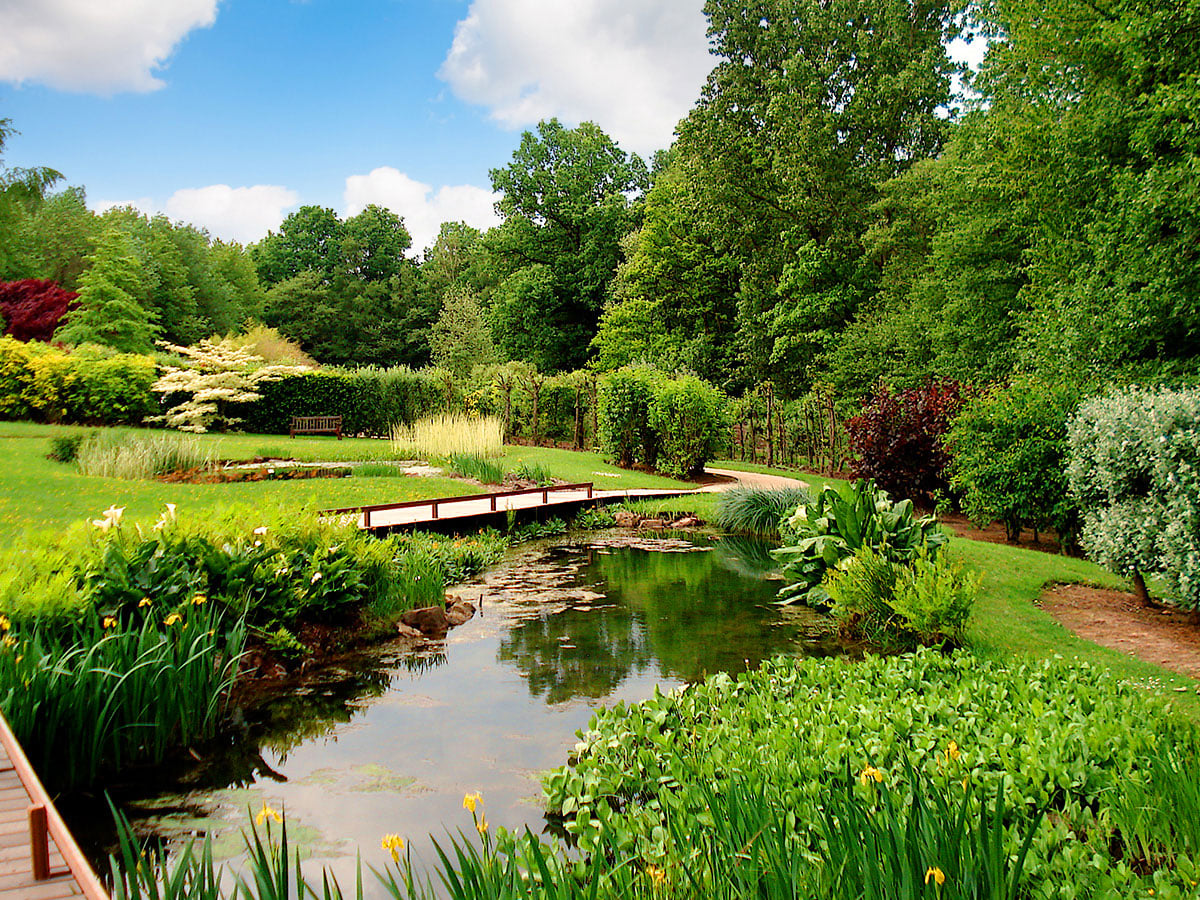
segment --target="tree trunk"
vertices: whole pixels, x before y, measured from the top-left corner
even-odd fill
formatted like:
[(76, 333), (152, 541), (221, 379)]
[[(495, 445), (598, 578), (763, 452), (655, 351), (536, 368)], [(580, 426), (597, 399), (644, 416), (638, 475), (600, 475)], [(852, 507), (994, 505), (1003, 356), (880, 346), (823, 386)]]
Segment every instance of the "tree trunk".
[(1139, 601), (1143, 606), (1151, 606), (1152, 602), (1144, 579), (1140, 571), (1135, 569), (1131, 578), (1131, 584), (1135, 595)]
[(582, 448), (582, 413), (581, 400), (583, 387), (577, 383), (575, 393), (575, 410), (574, 433), (573, 445), (576, 452)]
[(766, 425), (767, 439), (767, 463), (768, 467), (773, 467), (775, 463), (775, 439), (773, 409), (773, 389), (770, 383), (766, 384), (767, 402), (767, 421)]

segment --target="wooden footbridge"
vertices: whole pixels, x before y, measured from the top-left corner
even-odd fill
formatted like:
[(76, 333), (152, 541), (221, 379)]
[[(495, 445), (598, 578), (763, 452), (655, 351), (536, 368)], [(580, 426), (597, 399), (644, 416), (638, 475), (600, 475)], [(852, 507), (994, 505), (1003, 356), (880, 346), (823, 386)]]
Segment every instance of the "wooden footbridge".
[(109, 896), (64, 823), (2, 715), (0, 715), (0, 900), (63, 900), (80, 897), (90, 900), (109, 900)]
[(667, 489), (595, 490), (594, 483), (587, 482), (384, 504), (323, 510), (320, 514), (325, 517), (346, 516), (357, 522), (359, 528), (374, 531), (404, 530), (418, 527), (429, 530), (454, 531), (475, 530), (486, 525), (503, 525), (511, 515), (518, 522), (544, 518), (549, 515), (572, 512), (584, 506), (618, 502), (629, 499), (669, 497), (690, 494), (692, 490)]

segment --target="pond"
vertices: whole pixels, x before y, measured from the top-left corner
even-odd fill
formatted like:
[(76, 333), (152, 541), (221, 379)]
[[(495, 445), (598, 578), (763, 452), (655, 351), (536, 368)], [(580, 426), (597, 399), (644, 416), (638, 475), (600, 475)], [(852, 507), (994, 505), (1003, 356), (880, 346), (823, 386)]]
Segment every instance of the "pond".
[(472, 829), (461, 803), (465, 792), (482, 792), (489, 823), (540, 832), (548, 826), (540, 804), (539, 772), (562, 764), (595, 706), (636, 701), (719, 671), (738, 672), (778, 653), (827, 654), (840, 651), (824, 618), (809, 610), (776, 606), (768, 547), (756, 541), (698, 536), (646, 538), (635, 533), (613, 531), (525, 546), (480, 578), (450, 592), (482, 604), (481, 613), (419, 654), (380, 649), (330, 668), (297, 690), (246, 712), (241, 736), (223, 750), (151, 786), (123, 786), (120, 801), (138, 827), (170, 837), (211, 830), (218, 857), (236, 857), (241, 849), (240, 827), (265, 804), (287, 812), (290, 839), (350, 885), (359, 847), (365, 864), (382, 866), (381, 835), (396, 832), (411, 840), (419, 858), (432, 857), (426, 836)]

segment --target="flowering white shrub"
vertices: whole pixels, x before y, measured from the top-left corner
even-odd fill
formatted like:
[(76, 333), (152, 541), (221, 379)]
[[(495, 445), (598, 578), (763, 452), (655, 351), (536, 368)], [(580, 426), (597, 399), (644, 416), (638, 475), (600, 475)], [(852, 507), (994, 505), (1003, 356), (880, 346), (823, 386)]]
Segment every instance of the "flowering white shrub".
[(1084, 513), (1083, 547), (1094, 560), (1127, 577), (1149, 574), (1162, 575), (1174, 599), (1188, 608), (1200, 608), (1200, 390), (1151, 389), (1131, 387), (1111, 392), (1083, 403), (1069, 426), (1068, 482)]
[(206, 339), (191, 348), (162, 343), (165, 349), (192, 360), (186, 368), (170, 367), (152, 386), (152, 390), (165, 396), (176, 394), (190, 395), (186, 400), (174, 406), (163, 415), (147, 419), (148, 422), (161, 421), (171, 428), (203, 434), (218, 418), (227, 426), (242, 421), (228, 413), (229, 405), (256, 401), (262, 396), (254, 390), (258, 384), (306, 371), (306, 367), (279, 365), (263, 365), (263, 359), (245, 348), (236, 346), (232, 338)]

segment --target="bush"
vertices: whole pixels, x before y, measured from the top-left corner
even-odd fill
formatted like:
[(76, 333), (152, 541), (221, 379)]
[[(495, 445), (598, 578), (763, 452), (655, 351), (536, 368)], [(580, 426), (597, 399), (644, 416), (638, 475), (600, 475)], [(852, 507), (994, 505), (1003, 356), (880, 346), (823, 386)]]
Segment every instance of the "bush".
[(848, 419), (845, 423), (853, 456), (853, 477), (873, 479), (883, 489), (900, 495), (931, 500), (936, 493), (947, 489), (946, 472), (949, 456), (942, 443), (951, 421), (963, 402), (963, 390), (956, 381), (931, 381), (923, 387), (894, 392), (884, 384), (879, 385), (858, 416)]
[(787, 545), (771, 553), (784, 564), (782, 573), (787, 584), (780, 592), (781, 601), (788, 604), (801, 601), (816, 607), (827, 606), (832, 600), (823, 585), (825, 573), (865, 546), (881, 552), (891, 561), (908, 562), (916, 558), (923, 547), (932, 555), (947, 541), (933, 516), (916, 517), (912, 500), (891, 501), (887, 493), (868, 481), (861, 480), (836, 488), (827, 485), (810, 504), (801, 504), (780, 526), (782, 539)]
[(657, 463), (659, 448), (659, 434), (651, 427), (650, 411), (657, 388), (663, 377), (657, 370), (647, 366), (626, 366), (602, 377), (598, 387), (598, 425), (601, 448), (622, 467), (629, 468), (636, 461), (652, 469)]
[(138, 424), (156, 408), (150, 388), (155, 379), (156, 366), (153, 359), (143, 355), (117, 353), (107, 348), (85, 345), (70, 353), (47, 344), (25, 343), (4, 336), (0, 341), (0, 418), (105, 425)]
[(4, 283), (0, 281), (0, 314), (5, 324), (5, 333), (19, 341), (34, 341), (49, 342), (68, 310), (76, 304), (78, 293), (64, 289), (55, 282), (47, 280), (26, 279), (20, 281)]
[(52, 438), (50, 450), (48, 454), (49, 458), (58, 462), (67, 463), (75, 462), (81, 445), (89, 437), (84, 431), (72, 434), (60, 435)]
[[(724, 827), (718, 811), (742, 809), (737, 818), (780, 810), (797, 861), (818, 858), (826, 845), (830, 787), (839, 786), (869, 805), (879, 790), (897, 790), (897, 803), (908, 807), (915, 775), (935, 790), (948, 790), (978, 818), (985, 798), (998, 798), (1007, 810), (1002, 857), (1015, 858), (1024, 834), (1034, 831), (1027, 868), (1037, 897), (1110, 896), (1095, 890), (1109, 878), (1120, 897), (1134, 880), (1110, 814), (1124, 784), (1170, 744), (1195, 757), (1196, 727), (1171, 713), (1167, 704), (1101, 668), (1060, 660), (992, 663), (962, 652), (949, 655), (925, 649), (909, 656), (864, 659), (775, 659), (735, 679), (722, 673), (687, 689), (597, 711), (573, 751), (570, 764), (542, 776), (546, 805), (586, 855), (602, 847), (613, 859), (636, 857), (664, 868), (688, 858), (692, 845), (711, 830)], [(941, 860), (925, 859), (915, 871), (918, 878)], [(672, 842), (672, 831), (688, 836), (682, 844)], [(920, 896), (941, 894), (930, 884)], [(815, 890), (800, 896), (831, 896)], [(900, 896), (886, 890), (870, 896)], [(988, 800), (989, 819), (997, 801)]]
[(684, 375), (677, 378), (660, 382), (654, 391), (649, 410), (649, 426), (657, 435), (664, 471), (677, 477), (691, 477), (701, 472), (706, 462), (715, 457), (723, 445), (727, 427), (727, 399), (722, 392), (693, 375)]
[(721, 493), (716, 503), (715, 524), (723, 531), (771, 537), (779, 536), (779, 522), (799, 507), (811, 504), (811, 497), (805, 488), (795, 487), (768, 489), (744, 487), (739, 486)]
[(1200, 390), (1127, 388), (1084, 402), (1068, 426), (1069, 460), (1067, 474), (1070, 490), (1083, 512), (1082, 544), (1091, 558), (1118, 573), (1134, 579), (1138, 591), (1145, 597), (1144, 574), (1162, 575), (1171, 596), (1185, 608), (1200, 609)]
[(999, 520), (1004, 523), (1009, 540), (1018, 540), (1023, 529), (1031, 526), (1035, 532), (1053, 527), (1063, 544), (1071, 544), (1078, 529), (1078, 508), (1068, 492), (1065, 471), (1067, 447), (1067, 420), (1079, 400), (1077, 388), (1026, 378), (967, 401), (954, 420), (945, 441), (953, 457), (950, 470), (952, 488), (961, 493), (963, 510), (980, 526)]

